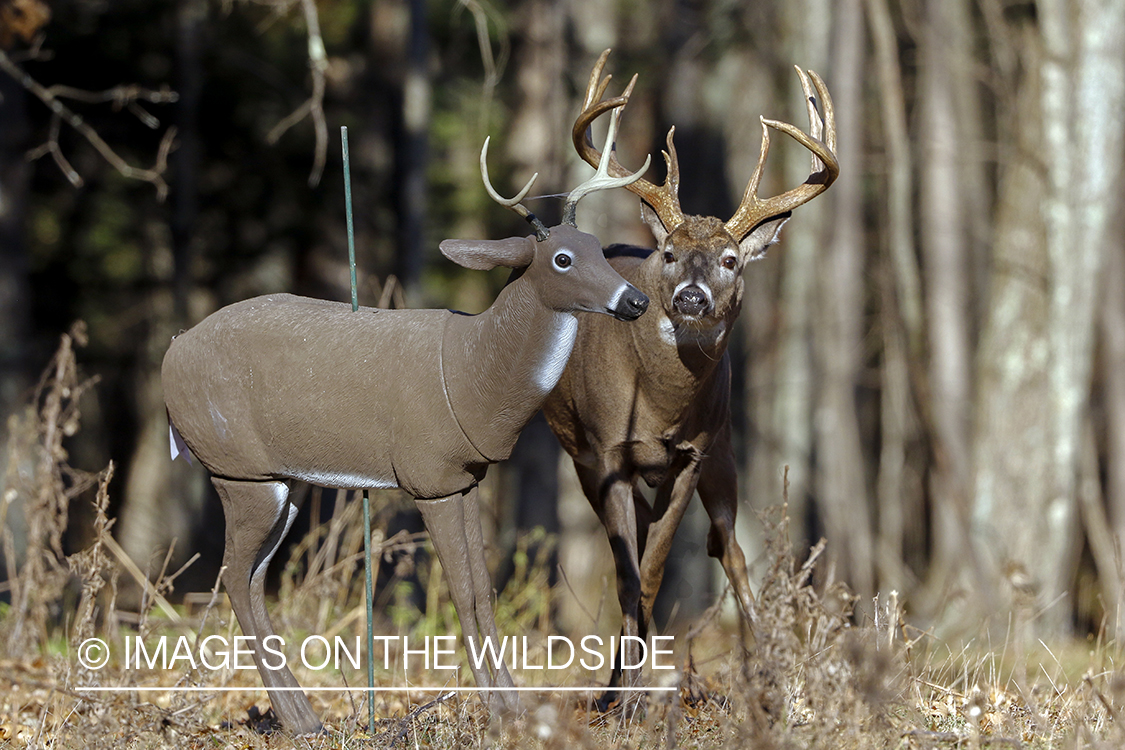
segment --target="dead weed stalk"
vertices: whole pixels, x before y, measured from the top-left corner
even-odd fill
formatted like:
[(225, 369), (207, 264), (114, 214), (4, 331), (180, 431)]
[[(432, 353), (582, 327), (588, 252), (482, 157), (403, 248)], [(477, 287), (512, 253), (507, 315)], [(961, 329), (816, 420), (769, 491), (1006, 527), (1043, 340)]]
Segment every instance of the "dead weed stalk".
[[(46, 646), (51, 618), (60, 614), (57, 609), (70, 574), (63, 547), (70, 501), (88, 489), (96, 480), (96, 475), (70, 467), (64, 439), (78, 432), (80, 419), (79, 402), (82, 394), (97, 382), (97, 377), (83, 378), (79, 374), (74, 347), (87, 344), (85, 325), (79, 321), (63, 336), (54, 358), (40, 380), (31, 405), (9, 420), (8, 460), (0, 522), (5, 531), (4, 543), (12, 608), (4, 624), (8, 654), (21, 655), (30, 648)], [(24, 530), (22, 555), (17, 537), (10, 532), (10, 515), (22, 513)]]

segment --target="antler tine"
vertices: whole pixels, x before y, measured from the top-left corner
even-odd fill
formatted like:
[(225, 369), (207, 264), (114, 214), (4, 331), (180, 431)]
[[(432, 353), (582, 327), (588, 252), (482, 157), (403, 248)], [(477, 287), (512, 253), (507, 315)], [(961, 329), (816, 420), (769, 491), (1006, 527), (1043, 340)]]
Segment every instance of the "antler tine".
[(601, 100), (612, 78), (611, 74), (602, 79), (601, 74), (610, 53), (612, 49), (606, 49), (600, 55), (591, 72), (585, 94), (583, 106), (583, 110), (587, 110), (594, 103)]
[[(819, 139), (823, 137), (823, 125), (816, 108), (816, 98), (813, 93), (809, 78), (805, 71), (801, 70), (799, 66), (794, 66), (800, 80), (810, 124), (809, 133), (811, 137)], [(811, 172), (817, 172), (824, 168), (823, 164), (814, 153), (811, 157), (812, 161)]]
[[(810, 135), (815, 139), (825, 140), (825, 146), (834, 154), (836, 150), (835, 138), (836, 134), (833, 103), (824, 82), (818, 74), (811, 70), (806, 73), (796, 66), (795, 67), (800, 77), (810, 121)], [(825, 163), (814, 153), (812, 157), (812, 171), (817, 172), (826, 168)], [(823, 122), (818, 115), (817, 106), (818, 97), (825, 109)], [(810, 86), (810, 77), (812, 81)]]
[(486, 137), (480, 156), (480, 165), (483, 181), (487, 192), (492, 199), (501, 205), (512, 209), (521, 216), (525, 217), (531, 212), (519, 203), (530, 190), (538, 176), (536, 171), (518, 194), (509, 199), (503, 198), (491, 184), (487, 166), (487, 154), (490, 141), (490, 137)]
[(641, 168), (636, 172), (614, 177), (609, 174), (610, 164), (618, 164), (613, 156), (615, 138), (622, 106), (612, 110), (607, 137), (595, 175), (572, 190), (564, 206), (563, 221), (572, 225), (576, 224), (576, 207), (579, 200), (590, 192), (618, 187), (628, 187), (638, 181), (651, 164), (651, 155), (647, 156)]
[[(808, 202), (828, 188), (839, 174), (839, 166), (836, 157), (836, 130), (833, 104), (826, 85), (816, 73), (809, 71), (807, 76), (798, 68), (810, 120), (809, 134), (788, 123), (761, 118), (763, 135), (759, 159), (738, 209), (725, 226), (732, 236), (740, 239), (763, 220), (788, 212)], [(812, 170), (806, 182), (778, 196), (762, 199), (756, 196), (770, 144), (768, 127), (789, 135), (812, 153)], [(816, 97), (821, 100), (824, 111), (823, 121), (817, 110)]]
[(521, 203), (538, 177), (538, 172), (534, 173), (522, 189), (513, 197), (509, 199), (504, 198), (495, 190), (490, 181), (487, 165), (487, 154), (490, 141), (490, 137), (486, 137), (480, 156), (480, 166), (484, 185), (487, 193), (495, 201), (501, 205), (511, 209), (530, 223), (534, 229), (538, 240), (542, 241), (548, 237), (548, 231), (543, 222)]
[[(637, 79), (635, 74), (621, 96), (606, 100), (602, 100), (612, 76), (602, 77), (602, 72), (611, 50), (607, 49), (600, 55), (591, 73), (585, 95), (582, 112), (578, 115), (572, 130), (572, 140), (578, 154), (590, 165), (599, 168), (602, 162), (602, 154), (593, 145), (589, 132), (590, 124), (607, 110), (619, 111), (627, 104)], [(678, 168), (675, 151), (672, 141), (673, 129), (668, 134), (668, 151), (664, 154), (669, 166), (668, 177), (662, 187), (644, 179), (638, 179), (625, 187), (654, 209), (664, 225), (670, 230), (682, 223), (683, 217), (676, 189), (678, 182)], [(630, 173), (618, 163), (614, 154), (609, 153), (608, 169), (611, 174), (621, 177)]]
[[(834, 155), (836, 151), (836, 130), (834, 108), (833, 102), (826, 85), (822, 78), (814, 71), (808, 71), (824, 109), (824, 118), (823, 122), (825, 131), (824, 140), (828, 148)], [(816, 107), (810, 107), (814, 112)], [(807, 91), (805, 98), (809, 98)]]
[[(583, 107), (572, 129), (572, 139), (579, 154), (590, 165), (598, 168), (601, 162), (601, 152), (594, 147), (590, 133), (590, 124), (605, 112), (627, 105), (637, 78), (635, 74), (621, 96), (606, 100), (602, 100), (613, 76), (600, 77), (611, 49), (607, 49), (602, 53), (591, 72), (584, 98)], [(629, 173), (611, 154), (610, 168), (618, 177)]]

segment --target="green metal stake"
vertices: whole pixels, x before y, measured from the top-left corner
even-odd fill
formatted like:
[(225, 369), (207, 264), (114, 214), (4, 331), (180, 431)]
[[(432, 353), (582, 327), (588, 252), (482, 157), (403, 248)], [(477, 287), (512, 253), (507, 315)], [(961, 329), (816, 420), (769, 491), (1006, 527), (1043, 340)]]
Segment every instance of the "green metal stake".
[[(364, 490), (362, 499), (363, 507), (364, 539), (365, 601), (367, 624), (367, 644), (365, 648), (368, 686), (367, 699), (369, 722), (369, 733), (374, 732), (374, 707), (373, 702), (374, 690), (374, 665), (372, 652), (373, 636), (373, 589), (371, 552), (370, 548), (371, 530), (370, 503), (368, 490)], [(357, 277), (350, 177), (350, 161), (348, 143), (347, 126), (341, 126), (346, 218), (349, 254), (352, 311), (358, 311)]]
[(346, 221), (348, 242), (351, 290), (351, 300), (353, 313), (358, 311), (357, 277), (354, 235), (350, 173), (350, 161), (347, 130), (347, 126), (341, 126), (342, 149), (344, 180)]
[(365, 584), (365, 601), (367, 620), (367, 635), (366, 660), (368, 684), (368, 691), (367, 698), (369, 722), (369, 735), (374, 733), (374, 708), (373, 704), (374, 690), (374, 667), (372, 650), (373, 638), (373, 590), (371, 552), (370, 548), (371, 530), (370, 504), (368, 490), (363, 491), (363, 517), (365, 533), (364, 540)]

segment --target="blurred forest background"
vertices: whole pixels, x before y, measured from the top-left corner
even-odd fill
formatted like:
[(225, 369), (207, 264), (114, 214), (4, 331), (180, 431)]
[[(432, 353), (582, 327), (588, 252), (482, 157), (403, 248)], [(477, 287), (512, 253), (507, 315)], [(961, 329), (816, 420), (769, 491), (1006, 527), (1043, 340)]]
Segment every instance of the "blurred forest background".
[[(570, 147), (569, 133), (591, 65), (607, 46), (617, 93), (634, 72), (641, 76), (618, 137), (622, 163), (637, 166), (675, 124), (684, 211), (729, 218), (758, 157), (761, 115), (808, 127), (794, 64), (821, 72), (837, 103), (841, 178), (824, 196), (799, 209), (766, 259), (748, 268), (746, 300), (735, 344), (735, 428), (742, 462), (740, 535), (751, 559), (760, 548), (756, 510), (781, 503), (786, 465), (793, 544), (800, 549), (826, 535), (834, 575), (862, 598), (896, 589), (916, 624), (971, 628), (1020, 610), (1035, 633), (1121, 632), (1125, 512), (1125, 206), (1120, 189), (1125, 81), (1125, 0), (658, 0), (161, 0), (0, 0), (0, 417), (21, 413), (62, 332), (81, 318), (90, 337), (78, 360), (101, 381), (84, 396), (82, 428), (69, 443), (71, 464), (96, 471), (113, 458), (118, 540), (144, 569), (176, 538), (176, 559), (204, 553), (177, 587), (210, 589), (221, 558), (221, 511), (200, 468), (170, 462), (158, 367), (171, 336), (226, 303), (278, 290), (344, 300), (349, 295), (339, 127), (349, 126), (362, 303), (484, 309), (505, 276), (460, 271), (436, 251), (439, 240), (529, 233), (519, 220), (486, 199), (476, 161), (485, 135), (493, 136), (493, 182), (509, 193), (538, 170), (538, 193), (562, 193), (590, 173)], [(502, 560), (519, 530), (541, 526), (560, 537), (559, 558), (568, 576), (613, 583), (604, 537), (543, 422), (528, 429), (511, 463), (493, 470), (497, 546)], [(706, 517), (697, 506), (682, 524), (663, 611), (698, 612), (722, 589), (721, 571), (705, 557)], [(618, 191), (583, 201), (578, 225), (608, 242), (652, 243), (633, 195)], [(808, 176), (808, 152), (786, 139), (776, 139), (762, 193), (777, 194)], [(6, 451), (4, 512), (10, 526), (19, 521), (19, 461)], [(72, 510), (69, 545), (84, 543), (83, 502)], [(554, 224), (561, 200), (546, 198), (530, 205)], [(19, 560), (20, 539), (4, 539), (7, 564)]]

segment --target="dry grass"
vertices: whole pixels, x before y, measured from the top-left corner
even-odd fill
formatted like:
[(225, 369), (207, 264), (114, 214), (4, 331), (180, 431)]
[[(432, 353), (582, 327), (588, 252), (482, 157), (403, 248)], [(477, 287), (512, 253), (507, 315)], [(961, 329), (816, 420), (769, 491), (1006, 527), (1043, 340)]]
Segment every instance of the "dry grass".
[[(200, 663), (208, 635), (230, 640), (240, 633), (220, 588), (168, 605), (176, 574), (165, 571), (149, 586), (140, 612), (119, 611), (116, 594), (119, 576), (138, 577), (111, 537), (113, 522), (107, 514), (112, 465), (96, 477), (69, 468), (62, 439), (78, 428), (77, 396), (91, 383), (78, 378), (73, 349), (82, 334), (78, 329), (65, 338), (30, 407), (10, 424), (2, 513), (10, 602), (1, 610), (0, 745), (16, 747), (210, 748), (360, 747), (715, 748), (731, 746), (762, 748), (1108, 748), (1125, 746), (1119, 715), (1125, 696), (1118, 644), (1101, 641), (1028, 645), (1010, 635), (997, 645), (986, 638), (954, 646), (911, 628), (894, 595), (875, 603), (876, 622), (854, 624), (852, 597), (843, 584), (817, 575), (823, 543), (800, 565), (791, 554), (784, 505), (765, 515), (769, 563), (752, 632), (725, 623), (719, 603), (675, 639), (678, 670), (647, 675), (648, 684), (675, 688), (673, 692), (653, 693), (626, 715), (591, 711), (591, 694), (550, 691), (523, 694), (524, 714), (490, 720), (473, 694), (407, 690), (375, 693), (376, 727), (367, 727), (363, 692), (316, 692), (311, 697), (329, 727), (324, 737), (296, 738), (270, 730), (265, 696), (255, 670), (209, 669)], [(311, 633), (351, 641), (365, 632), (360, 565), (362, 542), (357, 503), (338, 502), (329, 521), (292, 549), (273, 614), (276, 627), (293, 644)], [(375, 525), (376, 566), (388, 568), (391, 582), (380, 590), (378, 634), (412, 638), (457, 633), (456, 618), (436, 564), (415, 564), (413, 554), (426, 541), (404, 534), (385, 539)], [(528, 636), (530, 664), (542, 663), (553, 610), (566, 589), (548, 587), (545, 540), (536, 537), (520, 545), (513, 578), (496, 605), (501, 632)], [(69, 508), (75, 498), (95, 503), (93, 541), (86, 550), (67, 556), (61, 546)], [(140, 636), (146, 644), (185, 641), (184, 653), (166, 669), (125, 665), (125, 642)], [(394, 667), (376, 672), (379, 686), (435, 685), (454, 678), (394, 659)], [(366, 683), (365, 673), (346, 664), (340, 669), (294, 670), (305, 687), (357, 687)], [(517, 683), (528, 685), (601, 684), (605, 669), (595, 674), (516, 670)], [(107, 642), (114, 656), (103, 669), (83, 669), (76, 655), (80, 644), (95, 635)], [(27, 519), (22, 555), (14, 533), (19, 515)], [(197, 687), (184, 692), (138, 691), (138, 687)], [(421, 587), (423, 605), (411, 605), (410, 585)], [(306, 502), (322, 502), (315, 489)]]

